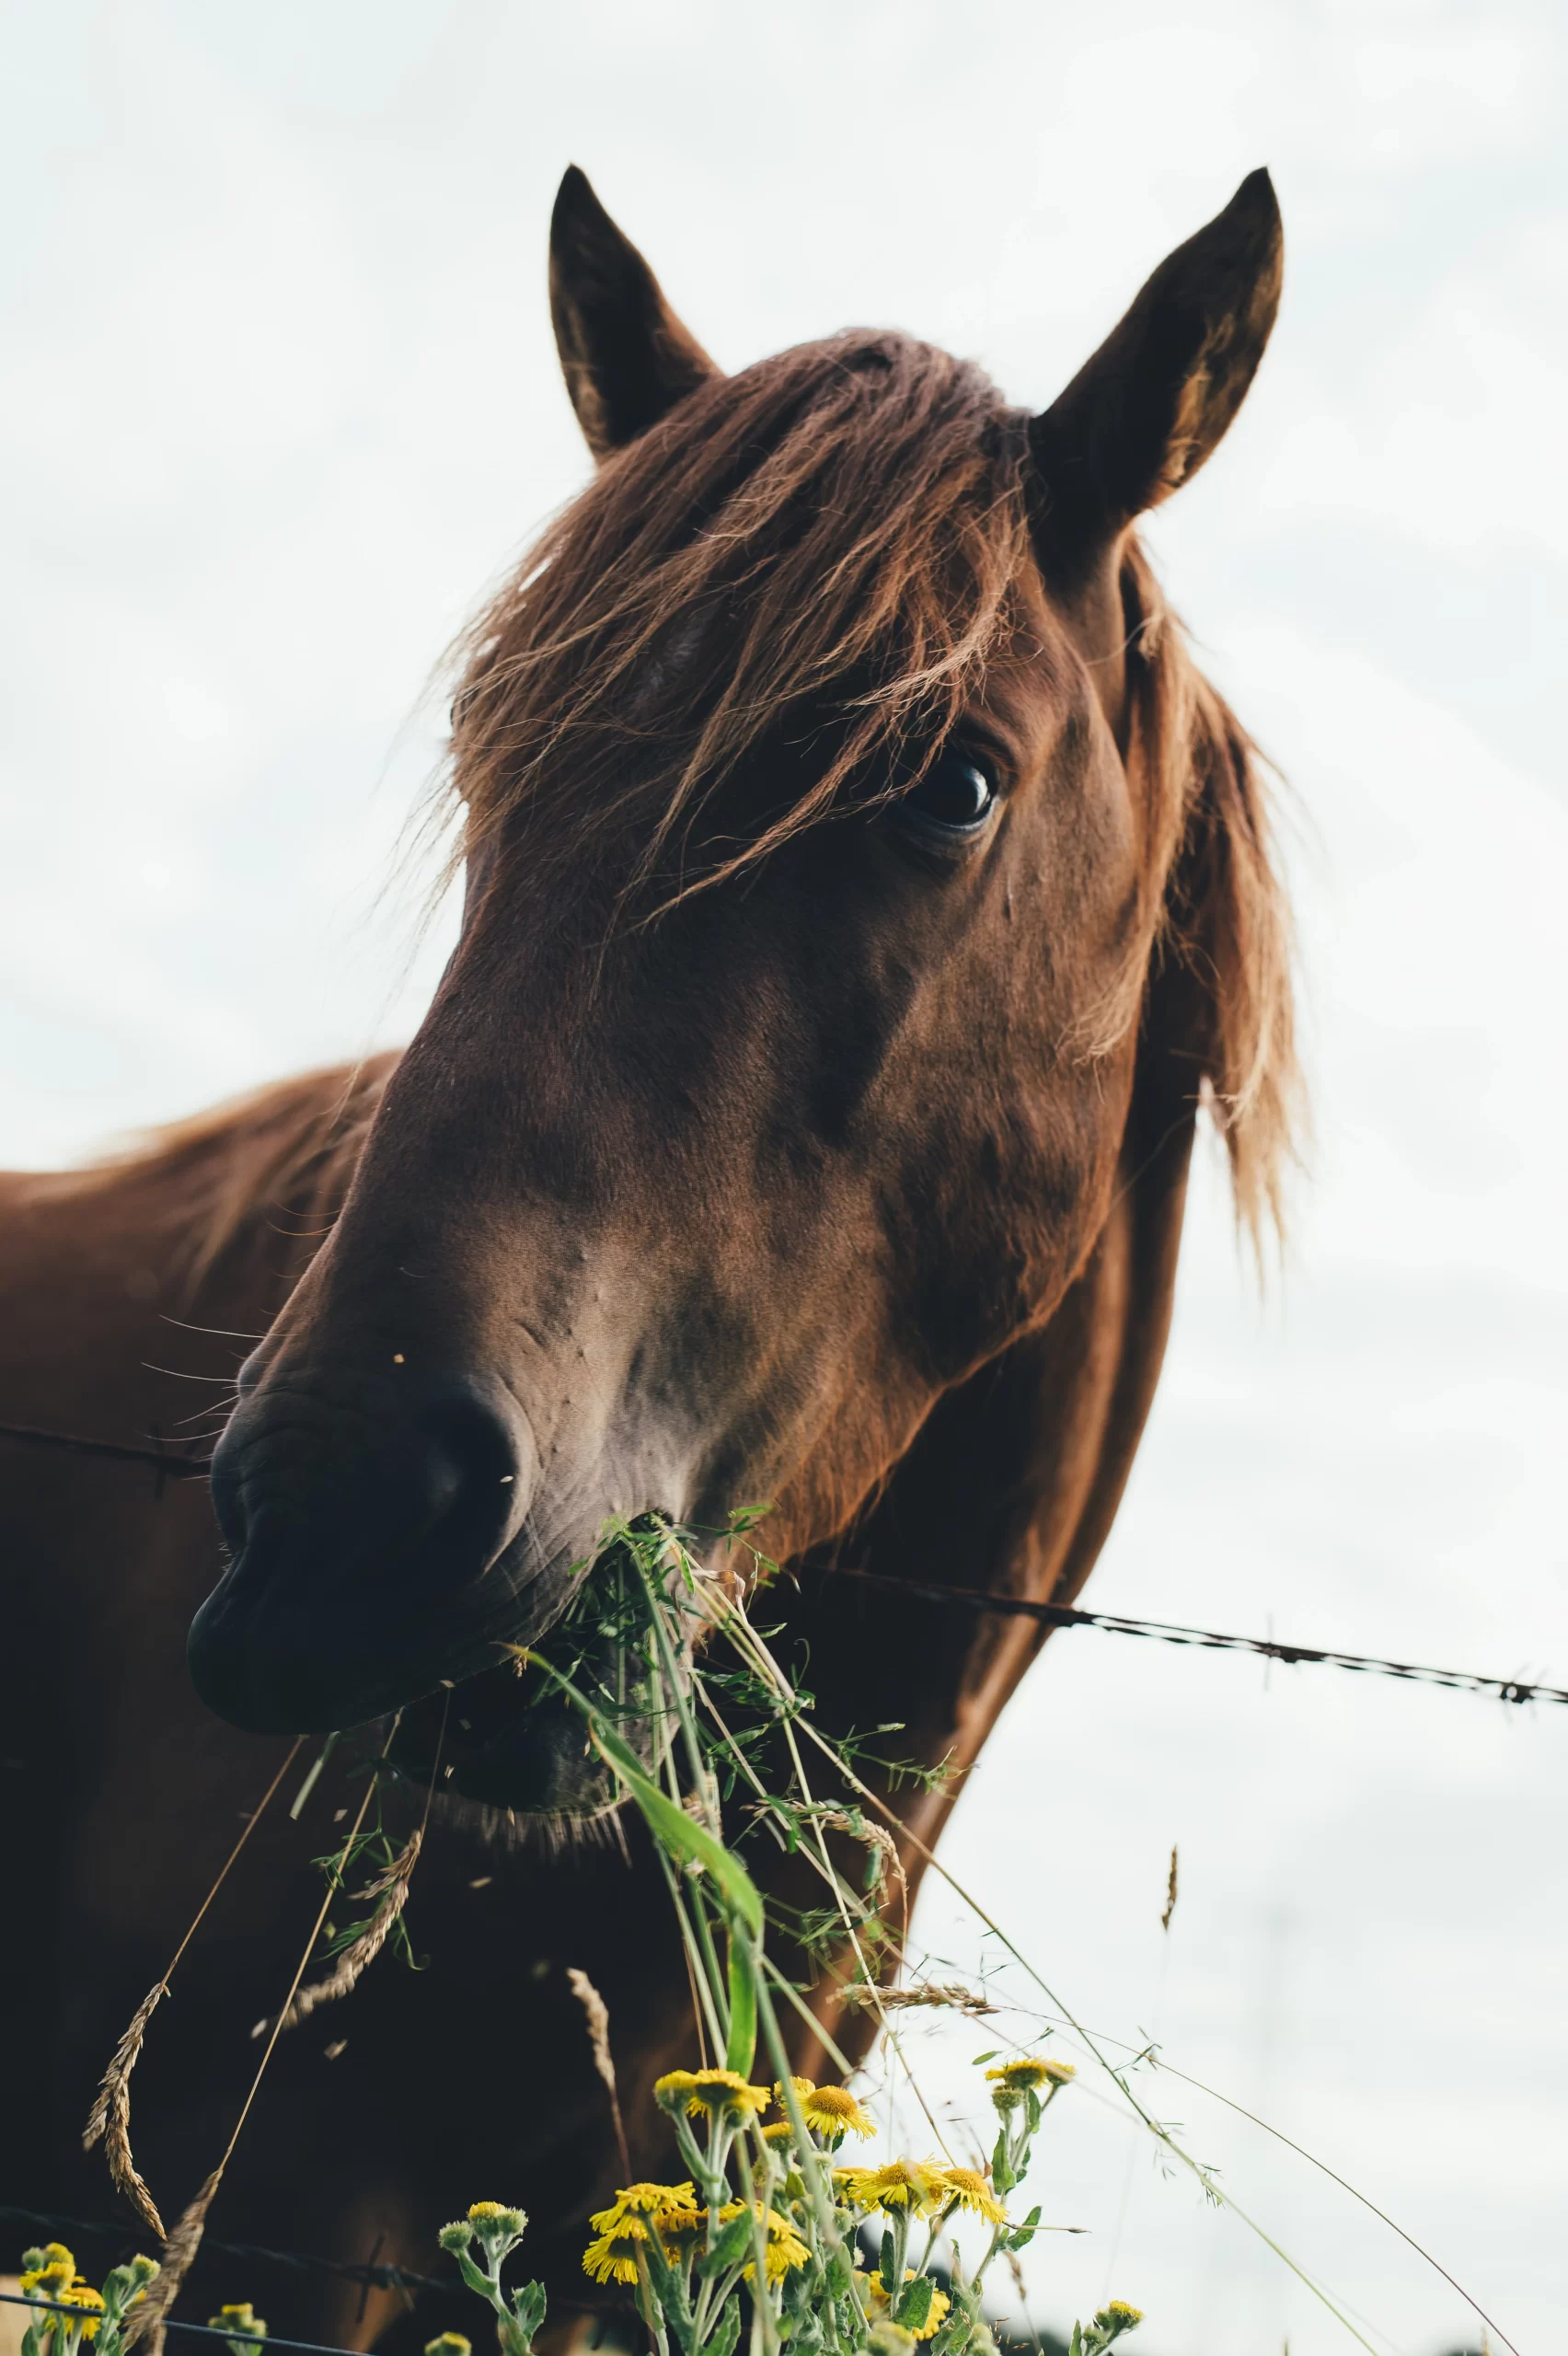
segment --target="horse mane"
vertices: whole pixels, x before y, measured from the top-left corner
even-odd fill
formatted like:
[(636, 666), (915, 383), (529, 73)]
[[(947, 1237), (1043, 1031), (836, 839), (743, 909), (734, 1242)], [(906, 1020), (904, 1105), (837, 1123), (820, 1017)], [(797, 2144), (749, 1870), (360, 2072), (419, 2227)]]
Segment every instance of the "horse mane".
[(1233, 711), (1193, 661), (1184, 629), (1168, 605), (1144, 550), (1129, 539), (1121, 573), (1128, 655), (1129, 768), (1142, 774), (1158, 855), (1150, 863), (1163, 892), (1151, 959), (1137, 981), (1137, 1011), (1146, 1015), (1162, 978), (1174, 971), (1185, 982), (1188, 1018), (1178, 1051), (1193, 1068), (1197, 1091), (1226, 1147), (1239, 1222), (1260, 1252), (1265, 1229), (1284, 1234), (1284, 1191), (1303, 1124), (1304, 1092), (1295, 1044), (1292, 925), (1275, 848), (1265, 763)]
[(386, 1052), (352, 1065), (326, 1068), (269, 1084), (192, 1116), (146, 1131), (79, 1169), (51, 1177), (46, 1183), (56, 1198), (144, 1185), (156, 1207), (157, 1227), (180, 1240), (179, 1272), (189, 1296), (228, 1249), (245, 1242), (261, 1217), (269, 1214), (294, 1223), (283, 1231), (304, 1237), (330, 1222), (340, 1204), (398, 1055)]

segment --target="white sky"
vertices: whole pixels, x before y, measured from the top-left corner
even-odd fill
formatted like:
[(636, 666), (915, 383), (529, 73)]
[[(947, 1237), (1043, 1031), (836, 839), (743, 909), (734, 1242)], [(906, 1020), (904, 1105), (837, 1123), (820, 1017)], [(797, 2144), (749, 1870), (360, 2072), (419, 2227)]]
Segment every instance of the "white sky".
[[(1287, 1275), (1261, 1307), (1238, 1267), (1212, 1172), (1199, 1189), (1165, 1388), (1092, 1600), (1106, 1607), (1568, 1681), (1562, 1426), (1568, 1352), (1562, 1023), (1568, 814), (1557, 734), (1565, 584), (1564, 18), (1533, 5), (450, 5), (428, 0), (11, 1), (1, 54), (0, 610), (9, 679), (0, 713), (0, 1155), (37, 1165), (279, 1072), (408, 1034), (437, 964), (439, 936), (408, 964), (409, 897), (375, 898), (436, 739), (422, 682), (477, 593), (585, 471), (549, 346), (542, 248), (559, 169), (579, 160), (724, 363), (859, 320), (894, 321), (983, 358), (1016, 398), (1049, 398), (1159, 257), (1267, 160), (1287, 216), (1287, 295), (1275, 345), (1232, 442), (1154, 536), (1168, 580), (1228, 693), (1290, 775), (1319, 1138)], [(1131, 2039), (1155, 2027), (1171, 2062), (1268, 2113), (1428, 2242), (1528, 2352), (1559, 2345), (1568, 2304), (1564, 1831), (1568, 1716), (1087, 1636), (1059, 1638), (1003, 1724), (944, 1852), (1088, 2022)], [(1056, 2325), (1113, 2289), (1146, 2307), (1149, 2356), (1307, 2355), (1353, 2344), (1235, 2223), (1159, 2174), (1086, 2090), (1058, 2109), (1038, 2197), (1089, 2235), (1038, 2244), (1029, 2269), (1037, 2317)], [(1150, 2098), (1274, 2235), (1407, 2356), (1481, 2343), (1442, 2283), (1311, 2173), (1168, 2079)], [(935, 2031), (931, 2080), (954, 2093), (984, 2034)], [(974, 1969), (974, 1942), (935, 1898), (921, 1919), (931, 1945)], [(1182, 1843), (1182, 1892), (1165, 1957), (1158, 1922), (1170, 1842)]]

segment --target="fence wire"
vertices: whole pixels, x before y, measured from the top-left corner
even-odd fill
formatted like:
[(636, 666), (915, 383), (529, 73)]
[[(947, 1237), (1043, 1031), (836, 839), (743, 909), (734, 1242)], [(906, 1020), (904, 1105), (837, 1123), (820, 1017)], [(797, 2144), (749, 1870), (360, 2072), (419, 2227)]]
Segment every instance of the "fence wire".
[[(1528, 1679), (1404, 1662), (1395, 1659), (1082, 1609), (846, 1567), (827, 1575), (874, 1586), (904, 1596), (998, 1615), (1030, 1619), (1045, 1627), (1083, 1629), (1173, 1645), (1241, 1653), (1291, 1666), (1318, 1666), (1483, 1695), (1517, 1706), (1532, 1702), (1568, 1706), (1568, 1690)], [(154, 1446), (126, 1444), (0, 1422), (0, 1438), (62, 1452), (146, 1467), (154, 1472), (158, 1493), (167, 1480), (207, 1479), (212, 1459), (172, 1449), (159, 1439)]]

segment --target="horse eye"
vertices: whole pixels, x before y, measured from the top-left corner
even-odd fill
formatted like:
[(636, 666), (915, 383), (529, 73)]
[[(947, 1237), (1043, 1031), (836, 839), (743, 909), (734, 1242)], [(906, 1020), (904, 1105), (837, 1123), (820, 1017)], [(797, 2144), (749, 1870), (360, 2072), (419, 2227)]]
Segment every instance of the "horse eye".
[(913, 822), (918, 831), (933, 837), (963, 837), (976, 834), (990, 815), (997, 797), (995, 780), (986, 765), (971, 753), (956, 746), (942, 750), (919, 781), (897, 805), (899, 816)]

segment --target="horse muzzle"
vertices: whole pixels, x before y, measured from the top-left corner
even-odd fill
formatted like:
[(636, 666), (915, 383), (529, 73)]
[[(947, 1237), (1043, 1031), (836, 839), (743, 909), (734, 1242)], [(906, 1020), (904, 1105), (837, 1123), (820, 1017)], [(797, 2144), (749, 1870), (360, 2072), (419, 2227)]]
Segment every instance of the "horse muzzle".
[(525, 1417), (502, 1384), (481, 1378), (437, 1375), (388, 1385), (289, 1378), (265, 1380), (236, 1408), (213, 1456), (213, 1498), (231, 1565), (195, 1617), (188, 1642), (190, 1669), (201, 1698), (229, 1722), (256, 1733), (317, 1732), (360, 1724), (508, 1659), (510, 1646), (532, 1641), (559, 1617), (572, 1592), (571, 1560), (542, 1551), (529, 1519), (536, 1484), (536, 1452)]

